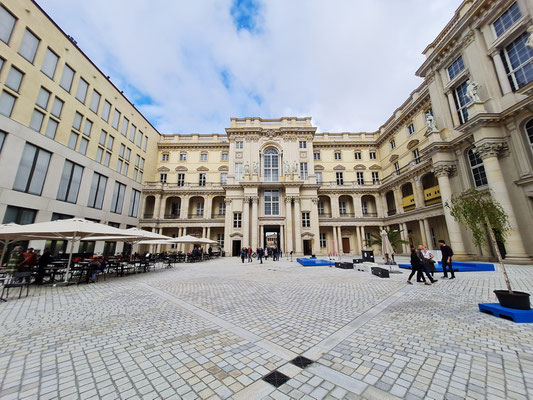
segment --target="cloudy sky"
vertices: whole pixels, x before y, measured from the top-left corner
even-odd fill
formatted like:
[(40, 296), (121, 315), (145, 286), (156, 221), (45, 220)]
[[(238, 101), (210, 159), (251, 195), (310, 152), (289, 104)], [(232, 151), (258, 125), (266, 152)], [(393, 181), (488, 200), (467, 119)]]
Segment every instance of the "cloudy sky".
[(319, 131), (372, 131), (378, 128), (422, 81), (413, 75), (424, 59), (421, 53), (451, 18), (461, 0), (140, 0), (36, 0), (66, 33), (74, 37), (80, 47), (162, 133), (223, 132), (231, 117), (258, 116), (265, 118), (278, 118), (282, 116), (311, 116)]

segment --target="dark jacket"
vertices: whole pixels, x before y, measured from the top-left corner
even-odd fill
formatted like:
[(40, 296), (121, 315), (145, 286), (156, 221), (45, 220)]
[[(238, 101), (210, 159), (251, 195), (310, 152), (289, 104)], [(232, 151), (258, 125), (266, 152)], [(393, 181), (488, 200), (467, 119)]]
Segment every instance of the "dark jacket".
[(453, 251), (450, 246), (446, 245), (440, 247), (442, 255), (442, 264), (445, 265), (451, 262), (451, 258), (453, 255)]
[(411, 255), (411, 260), (410, 258), (411, 265), (413, 269), (417, 269), (421, 267), (422, 267), (422, 262), (419, 257), (417, 253), (418, 252), (412, 252)]
[(38, 264), (40, 268), (46, 268), (47, 266), (53, 259), (50, 252), (48, 251), (47, 251), (43, 253), (39, 259)]

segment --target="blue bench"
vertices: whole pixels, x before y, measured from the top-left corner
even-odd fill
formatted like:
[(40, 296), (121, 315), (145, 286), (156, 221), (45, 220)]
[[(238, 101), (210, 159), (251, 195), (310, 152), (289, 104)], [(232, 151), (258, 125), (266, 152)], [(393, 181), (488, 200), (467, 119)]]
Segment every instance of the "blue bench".
[(498, 303), (478, 303), (479, 311), (481, 312), (505, 319), (508, 319), (516, 323), (533, 323), (533, 310), (522, 310), (514, 309), (503, 307)]
[(330, 266), (335, 265), (335, 263), (331, 261), (327, 260), (313, 258), (297, 258), (297, 262), (298, 262), (303, 266)]
[[(454, 271), (459, 272), (470, 272), (491, 271), (495, 271), (494, 264), (487, 263), (465, 262), (457, 261), (453, 261), (452, 264)], [(441, 260), (435, 266), (436, 272), (443, 272)], [(411, 264), (399, 264), (399, 268), (411, 269)]]

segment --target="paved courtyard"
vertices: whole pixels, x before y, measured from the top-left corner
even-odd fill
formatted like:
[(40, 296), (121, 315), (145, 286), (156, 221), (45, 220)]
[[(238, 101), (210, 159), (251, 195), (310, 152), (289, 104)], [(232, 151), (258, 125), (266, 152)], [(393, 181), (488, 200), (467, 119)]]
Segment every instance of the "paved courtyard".
[[(255, 399), (384, 399), (393, 398), (424, 399), (533, 399), (533, 325), (516, 323), (479, 313), (476, 303), (496, 301), (491, 291), (505, 286), (499, 272), (459, 273), (456, 280), (441, 280), (432, 286), (406, 285), (407, 274), (393, 274), (390, 279), (380, 279), (367, 273), (326, 267), (305, 268), (289, 261), (243, 264), (237, 258), (224, 258), (197, 264), (178, 264), (173, 269), (112, 279), (90, 285), (32, 288), (29, 297), (0, 304), (0, 399), (205, 399), (216, 398)], [(510, 275), (516, 290), (533, 292), (533, 266), (510, 266)], [(277, 388), (261, 379), (275, 369), (291, 379)], [(303, 369), (288, 362), (301, 354), (315, 362)]]

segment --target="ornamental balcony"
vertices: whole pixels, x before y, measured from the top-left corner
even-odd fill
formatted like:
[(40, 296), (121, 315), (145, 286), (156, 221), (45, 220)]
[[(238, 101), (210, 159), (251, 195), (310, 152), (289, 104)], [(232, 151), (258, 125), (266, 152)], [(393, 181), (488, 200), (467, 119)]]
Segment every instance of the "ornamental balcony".
[(424, 196), (425, 204), (426, 206), (436, 204), (441, 202), (441, 200), (440, 187), (437, 185), (424, 190)]

